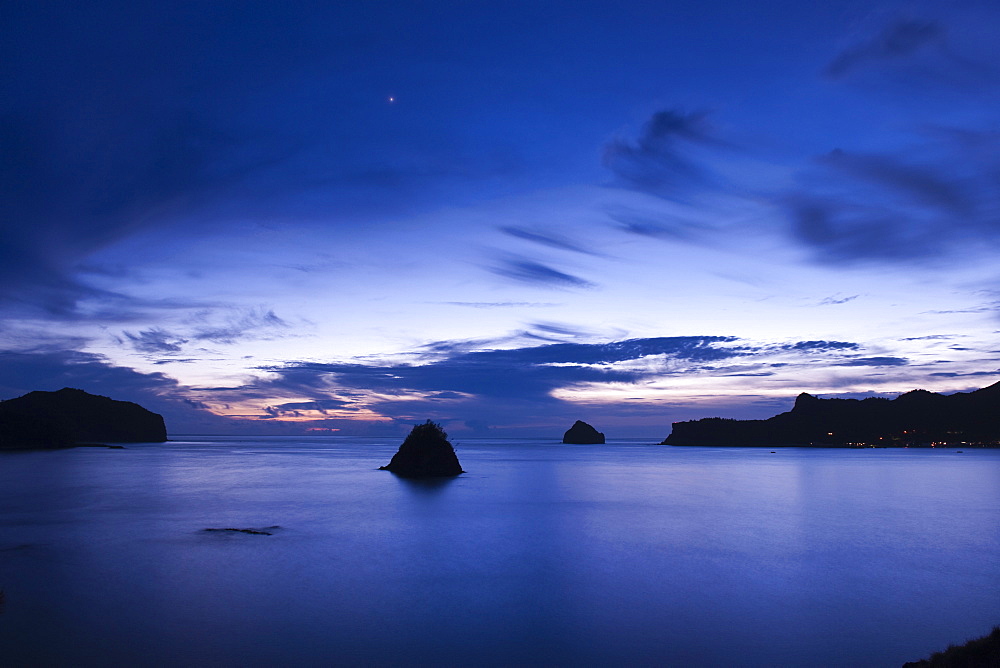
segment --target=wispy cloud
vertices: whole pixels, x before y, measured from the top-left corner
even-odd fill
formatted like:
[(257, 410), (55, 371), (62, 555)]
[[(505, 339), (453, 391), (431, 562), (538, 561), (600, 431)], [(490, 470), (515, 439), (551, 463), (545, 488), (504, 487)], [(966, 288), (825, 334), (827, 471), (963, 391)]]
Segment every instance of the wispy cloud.
[(525, 333), (528, 337), (556, 341), (564, 341), (568, 339), (582, 339), (594, 337), (594, 332), (588, 329), (573, 325), (554, 322), (533, 322), (527, 324), (528, 329)]
[(480, 309), (505, 308), (551, 308), (559, 305), (558, 303), (546, 302), (514, 302), (510, 301), (500, 302), (472, 302), (452, 301), (450, 302), (439, 302), (443, 304)]
[(908, 360), (904, 358), (889, 356), (881, 357), (863, 357), (846, 359), (841, 361), (834, 361), (830, 363), (833, 366), (845, 366), (849, 367), (856, 366), (887, 367), (903, 366), (909, 364)]
[(692, 149), (724, 146), (722, 142), (715, 137), (704, 112), (691, 112), (669, 109), (656, 112), (648, 119), (635, 139), (615, 138), (604, 147), (603, 163), (617, 178), (621, 185), (668, 198), (685, 197), (691, 190), (718, 185), (719, 178), (707, 164), (692, 156)]
[(497, 275), (519, 282), (543, 287), (560, 288), (591, 288), (596, 286), (588, 280), (559, 270), (531, 259), (519, 257), (509, 257), (500, 259), (498, 264), (490, 268)]
[(941, 334), (937, 335), (930, 335), (915, 337), (906, 337), (899, 340), (906, 341), (935, 340), (949, 340), (957, 337), (961, 335), (947, 334)]
[(930, 376), (935, 377), (957, 378), (958, 377), (980, 377), (984, 376), (993, 377), (1000, 377), (1000, 368), (992, 371), (981, 371), (961, 373), (959, 372), (934, 372), (929, 374)]
[(291, 335), (289, 323), (274, 313), (272, 309), (265, 307), (232, 307), (196, 310), (171, 332), (161, 326), (135, 332), (124, 330), (118, 341), (129, 345), (138, 352), (154, 356), (178, 354), (183, 352), (188, 343), (202, 345), (209, 343), (220, 345), (232, 345), (241, 341), (280, 338)]
[(857, 299), (861, 295), (850, 295), (852, 296), (842, 297), (832, 296), (822, 299), (819, 303), (820, 306), (833, 305), (838, 305), (847, 303)]
[(608, 211), (608, 216), (615, 222), (618, 229), (629, 234), (668, 241), (683, 241), (692, 242), (701, 238), (706, 230), (705, 225), (675, 215), (654, 215), (650, 213), (632, 210), (616, 209)]
[[(995, 186), (1000, 178), (1000, 135), (995, 129), (997, 113), (982, 113), (982, 101), (1000, 96), (1000, 58), (994, 48), (981, 45), (982, 39), (968, 29), (949, 38), (949, 27), (941, 20), (908, 18), (891, 21), (879, 34), (846, 50), (831, 62), (826, 74), (837, 79), (862, 68), (879, 87), (907, 86), (909, 100), (914, 93), (942, 95), (953, 109), (977, 110), (976, 121), (966, 121), (961, 128), (953, 126), (952, 117), (936, 114), (932, 106), (925, 105), (928, 116), (922, 125), (912, 127), (908, 144), (877, 153), (839, 147), (815, 160), (813, 167), (800, 174), (800, 187), (789, 192), (782, 201), (791, 218), (794, 238), (815, 251), (815, 259), (828, 263), (886, 262), (907, 263), (945, 260), (957, 254), (975, 252), (977, 244), (995, 244), (1000, 234), (995, 218), (1000, 204), (1000, 190)], [(983, 19), (995, 22), (995, 12)], [(904, 70), (894, 66), (905, 64), (913, 66)]]
[[(250, 338), (262, 338), (282, 335), (291, 327), (287, 322), (275, 314), (273, 310), (262, 307), (240, 309), (235, 313), (224, 318), (221, 324), (209, 322), (197, 325), (191, 335), (192, 339), (221, 344), (230, 344)], [(207, 315), (197, 317), (199, 319), (211, 317)]]
[[(811, 251), (813, 262), (839, 266), (879, 263), (900, 265), (944, 261), (959, 254), (979, 252), (983, 244), (995, 244), (1000, 238), (995, 212), (1000, 208), (1000, 135), (994, 127), (999, 117), (983, 101), (1000, 97), (1000, 55), (978, 35), (967, 35), (969, 26), (950, 35), (950, 26), (940, 19), (906, 18), (891, 20), (875, 35), (863, 39), (834, 58), (827, 70), (828, 79), (850, 79), (847, 75), (864, 69), (877, 86), (906, 85), (911, 95), (941, 93), (955, 111), (966, 108), (975, 121), (958, 121), (928, 105), (906, 108), (909, 119), (920, 109), (926, 109), (926, 118), (898, 131), (893, 149), (869, 150), (852, 147), (852, 137), (844, 136), (804, 167), (790, 168), (791, 184), (769, 188), (750, 185), (754, 180), (722, 177), (735, 148), (708, 124), (708, 114), (666, 109), (653, 114), (634, 139), (616, 138), (605, 147), (604, 163), (621, 185), (683, 205), (708, 192), (738, 200), (760, 212), (743, 223), (754, 225), (770, 214), (760, 211), (761, 202), (769, 201), (788, 217), (788, 240)], [(703, 243), (708, 227), (682, 214), (609, 211), (618, 228), (625, 233), (672, 242)], [(740, 142), (739, 155), (758, 155), (766, 165), (767, 147)], [(826, 86), (849, 86), (851, 81), (827, 81)], [(962, 77), (976, 84), (960, 85), (955, 82)], [(903, 70), (895, 66), (912, 63), (913, 67)], [(983, 19), (996, 21), (995, 12)]]
[(947, 257), (977, 242), (994, 242), (1000, 235), (993, 218), (1000, 201), (1000, 194), (994, 184), (1000, 176), (1000, 159), (980, 150), (987, 145), (1000, 150), (1000, 135), (983, 134), (980, 145), (974, 150), (936, 132), (932, 142), (908, 155), (853, 155), (840, 151), (823, 158), (816, 163), (818, 171), (808, 176), (809, 187), (790, 194), (785, 201), (792, 217), (795, 238), (815, 250), (817, 260), (833, 263), (867, 261), (914, 262)]
[(180, 352), (187, 339), (180, 338), (159, 328), (154, 328), (134, 333), (127, 331), (123, 332), (124, 336), (129, 340), (134, 349), (140, 352), (158, 354)]
[(932, 44), (942, 44), (946, 33), (945, 27), (940, 22), (913, 18), (902, 18), (894, 21), (883, 28), (877, 35), (846, 49), (840, 53), (830, 62), (825, 71), (826, 76), (837, 78), (844, 76), (853, 70), (871, 64), (905, 58)]
[(510, 226), (500, 227), (501, 231), (510, 236), (559, 250), (561, 250), (595, 256), (604, 256), (602, 254), (587, 248), (581, 244), (566, 237), (558, 234)]
[(780, 349), (792, 351), (813, 351), (817, 352), (832, 351), (844, 351), (859, 350), (861, 346), (857, 343), (851, 342), (834, 341), (818, 340), (811, 340), (786, 344), (779, 346)]

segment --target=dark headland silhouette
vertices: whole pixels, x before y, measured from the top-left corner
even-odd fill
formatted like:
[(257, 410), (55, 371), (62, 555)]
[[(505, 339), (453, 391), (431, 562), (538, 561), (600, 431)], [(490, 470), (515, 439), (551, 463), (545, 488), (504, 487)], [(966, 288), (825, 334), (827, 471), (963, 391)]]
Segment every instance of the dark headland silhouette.
[(963, 645), (951, 645), (945, 650), (933, 654), (925, 660), (904, 663), (902, 668), (988, 668), (1000, 666), (1000, 624), (987, 635), (969, 640)]
[(913, 390), (891, 400), (883, 398), (849, 399), (820, 399), (804, 392), (797, 397), (792, 410), (764, 420), (736, 420), (715, 417), (674, 423), (671, 434), (661, 443), (668, 445), (866, 447), (915, 447), (941, 445), (1000, 446), (1000, 381), (985, 388), (966, 393), (943, 395), (923, 390)]
[(605, 444), (605, 435), (586, 422), (577, 420), (571, 428), (565, 432), (563, 439), (563, 444)]
[(412, 478), (453, 477), (463, 473), (462, 469), (452, 445), (448, 440), (447, 435), (439, 424), (428, 420), (423, 424), (415, 425), (387, 466), (380, 467), (381, 470), (388, 470), (401, 477)]
[(20, 397), (0, 402), (0, 449), (45, 448), (59, 448), (98, 442), (163, 442), (168, 439), (162, 416), (131, 402), (114, 400), (104, 396), (94, 395), (78, 389), (64, 388), (54, 392), (34, 391)]

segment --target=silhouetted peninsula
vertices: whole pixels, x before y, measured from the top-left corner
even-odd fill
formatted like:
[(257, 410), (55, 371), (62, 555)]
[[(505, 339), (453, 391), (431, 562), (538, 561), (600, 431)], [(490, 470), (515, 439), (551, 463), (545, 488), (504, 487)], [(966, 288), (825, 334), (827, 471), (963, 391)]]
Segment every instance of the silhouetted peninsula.
[(565, 432), (563, 439), (563, 444), (605, 444), (605, 437), (603, 433), (599, 432), (591, 425), (582, 421), (577, 420), (571, 428)]
[(118, 442), (163, 442), (167, 440), (163, 417), (134, 403), (114, 400), (104, 396), (94, 395), (78, 389), (64, 388), (55, 392), (35, 391), (16, 398), (0, 402), (0, 449), (37, 448), (58, 448), (103, 441)]
[(851, 399), (820, 399), (804, 392), (797, 397), (793, 409), (765, 420), (740, 420), (713, 418), (674, 423), (672, 433), (661, 443), (670, 445), (867, 447), (915, 447), (941, 445), (997, 446), (1000, 442), (1000, 381), (985, 388), (971, 392), (944, 395), (916, 389), (891, 400), (883, 398)]
[(449, 477), (457, 476), (463, 472), (453, 447), (440, 425), (428, 420), (423, 424), (415, 425), (387, 466), (380, 467), (381, 470), (388, 470), (399, 476), (408, 478)]

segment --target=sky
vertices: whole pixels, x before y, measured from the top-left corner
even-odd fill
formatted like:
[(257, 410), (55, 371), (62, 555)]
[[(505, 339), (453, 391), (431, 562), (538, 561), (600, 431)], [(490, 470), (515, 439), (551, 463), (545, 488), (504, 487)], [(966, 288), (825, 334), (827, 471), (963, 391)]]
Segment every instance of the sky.
[(762, 418), (790, 409), (795, 396), (891, 396), (916, 388), (941, 392), (968, 391), (1000, 381), (1000, 7), (991, 2), (610, 1), (456, 2), (6, 2), (2, 10), (0, 130), (0, 399), (68, 386), (141, 404), (164, 415), (170, 433), (390, 435), (428, 418), (441, 422), (453, 436), (558, 436), (578, 418), (615, 437), (664, 438), (672, 422), (707, 417)]

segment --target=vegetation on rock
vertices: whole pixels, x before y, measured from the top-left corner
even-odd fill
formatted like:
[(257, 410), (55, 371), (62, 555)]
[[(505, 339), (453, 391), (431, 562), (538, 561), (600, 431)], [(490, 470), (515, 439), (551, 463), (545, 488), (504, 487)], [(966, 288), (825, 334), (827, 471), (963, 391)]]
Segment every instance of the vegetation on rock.
[(389, 464), (379, 468), (388, 470), (402, 477), (418, 478), (429, 477), (446, 477), (457, 476), (463, 472), (452, 444), (448, 440), (447, 435), (439, 424), (428, 420), (423, 424), (415, 425), (391, 460)]

